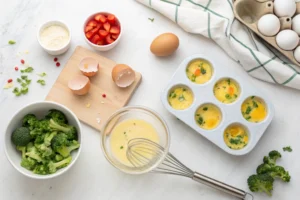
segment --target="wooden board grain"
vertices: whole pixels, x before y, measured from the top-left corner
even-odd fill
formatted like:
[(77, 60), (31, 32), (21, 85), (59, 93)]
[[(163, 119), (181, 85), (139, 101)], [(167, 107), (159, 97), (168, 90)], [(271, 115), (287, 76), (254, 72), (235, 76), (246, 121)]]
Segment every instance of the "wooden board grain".
[[(74, 112), (80, 120), (98, 130), (100, 130), (106, 121), (111, 115), (115, 111), (125, 106), (128, 102), (141, 82), (142, 77), (140, 73), (136, 72), (135, 82), (129, 88), (120, 88), (116, 86), (111, 77), (111, 73), (112, 69), (117, 63), (85, 48), (78, 46), (64, 67), (64, 68), (45, 99), (48, 101), (53, 101), (64, 105)], [(96, 76), (90, 78), (91, 86), (89, 93), (83, 96), (78, 96), (73, 94), (68, 87), (68, 81), (77, 75), (81, 74), (78, 66), (81, 60), (86, 57), (92, 57), (99, 61), (100, 68)], [(106, 94), (106, 98), (102, 98), (102, 94)], [(97, 122), (100, 118), (100, 123)]]

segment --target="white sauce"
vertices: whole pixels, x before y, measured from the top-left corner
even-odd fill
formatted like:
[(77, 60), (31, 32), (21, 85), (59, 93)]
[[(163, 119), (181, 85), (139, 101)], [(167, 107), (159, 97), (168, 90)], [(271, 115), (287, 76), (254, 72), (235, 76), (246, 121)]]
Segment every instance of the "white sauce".
[(40, 41), (43, 46), (49, 49), (53, 49), (54, 50), (59, 49), (65, 46), (68, 42), (70, 37), (69, 33), (67, 29), (59, 25), (52, 25), (48, 27), (47, 27), (43, 30), (42, 31), (40, 35)]

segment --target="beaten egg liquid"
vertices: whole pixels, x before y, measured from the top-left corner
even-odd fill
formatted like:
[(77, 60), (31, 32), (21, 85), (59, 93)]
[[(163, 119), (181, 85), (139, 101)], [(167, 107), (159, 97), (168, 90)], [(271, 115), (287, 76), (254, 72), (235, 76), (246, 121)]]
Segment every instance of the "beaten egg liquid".
[(129, 119), (118, 124), (113, 130), (111, 134), (110, 142), (110, 146), (113, 154), (115, 158), (125, 165), (129, 166), (133, 166), (127, 158), (126, 154), (128, 146), (128, 142), (132, 139), (141, 138), (150, 140), (154, 142), (159, 143), (159, 137), (155, 128), (149, 123), (143, 120), (133, 119)]

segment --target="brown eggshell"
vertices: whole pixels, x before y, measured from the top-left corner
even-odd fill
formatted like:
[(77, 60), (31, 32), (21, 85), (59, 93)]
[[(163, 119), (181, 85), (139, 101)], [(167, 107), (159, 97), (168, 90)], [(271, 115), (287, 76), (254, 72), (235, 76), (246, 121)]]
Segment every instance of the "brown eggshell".
[(157, 56), (168, 56), (175, 52), (177, 49), (179, 45), (179, 40), (177, 36), (175, 34), (171, 33), (165, 33), (156, 37), (151, 44), (150, 49), (153, 54)]
[(118, 64), (113, 68), (112, 73), (112, 78), (114, 82), (115, 82), (118, 87), (124, 88), (129, 86), (134, 82), (135, 78), (135, 74), (134, 70), (127, 65), (123, 64)]
[(78, 75), (68, 82), (68, 86), (73, 93), (77, 95), (83, 95), (87, 94), (89, 90), (91, 85), (90, 81), (88, 77), (82, 75)]
[(90, 77), (91, 77), (97, 74), (99, 68), (99, 64), (97, 60), (91, 57), (87, 57), (82, 59), (79, 65), (79, 68), (83, 75)]

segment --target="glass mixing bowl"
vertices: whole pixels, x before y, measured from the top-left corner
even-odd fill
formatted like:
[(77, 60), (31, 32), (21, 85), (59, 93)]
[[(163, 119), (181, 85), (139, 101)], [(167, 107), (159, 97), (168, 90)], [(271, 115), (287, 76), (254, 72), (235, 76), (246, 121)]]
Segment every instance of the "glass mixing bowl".
[[(168, 153), (170, 144), (170, 137), (168, 128), (164, 120), (154, 111), (148, 108), (137, 106), (132, 107), (126, 107), (119, 110), (112, 115), (108, 120), (101, 131), (101, 146), (104, 154), (106, 158), (113, 166), (122, 171), (126, 173), (133, 174), (141, 174), (146, 173), (156, 168), (165, 158)], [(115, 126), (124, 121), (128, 120), (133, 119), (143, 120), (151, 124), (156, 130), (159, 137), (159, 143), (164, 149), (163, 154), (150, 165), (146, 165), (141, 167), (128, 166), (120, 162), (112, 153), (110, 145), (111, 133)]]

